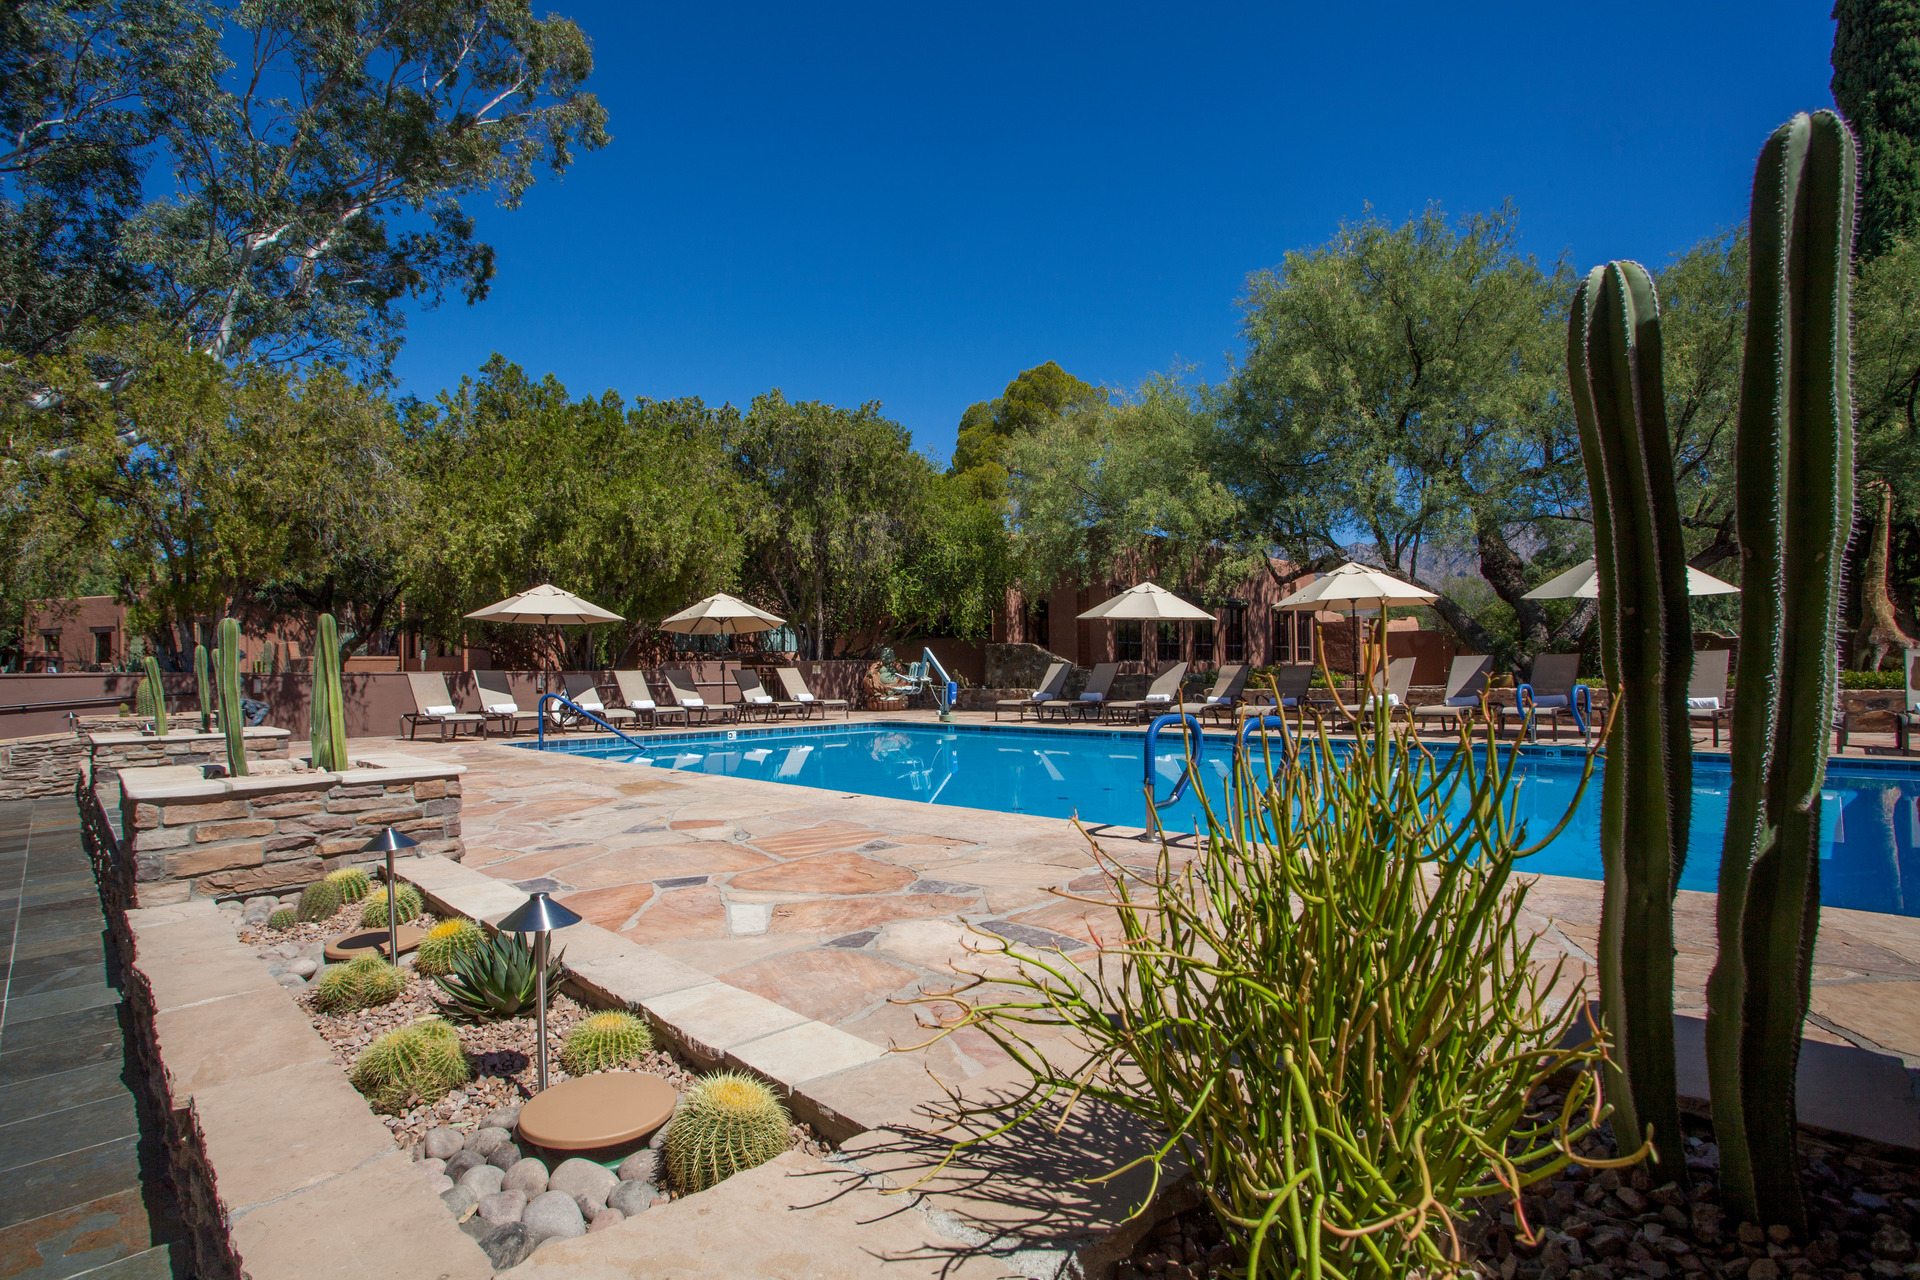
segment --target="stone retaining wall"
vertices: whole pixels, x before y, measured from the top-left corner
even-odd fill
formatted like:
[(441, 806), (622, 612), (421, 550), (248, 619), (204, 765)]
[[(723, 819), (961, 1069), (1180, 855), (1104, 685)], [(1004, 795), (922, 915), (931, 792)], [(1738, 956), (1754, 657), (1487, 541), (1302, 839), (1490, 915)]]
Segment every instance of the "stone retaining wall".
[(90, 751), (87, 741), (75, 734), (68, 733), (12, 740), (0, 748), (0, 802), (51, 796), (72, 790), (89, 757)]
[[(223, 733), (184, 732), (176, 729), (159, 738), (149, 733), (122, 730), (86, 733), (95, 782), (113, 781), (121, 769), (166, 766), (202, 766), (226, 762), (226, 741)], [(250, 761), (285, 761), (289, 759), (290, 733), (285, 729), (261, 726), (242, 729), (243, 745)]]
[[(0, 801), (50, 796), (73, 790), (77, 776), (91, 763), (96, 773), (105, 769), (108, 781), (121, 768), (133, 766), (200, 765), (224, 761), (224, 736), (176, 730), (159, 739), (133, 726), (150, 722), (118, 717), (84, 717), (76, 732), (15, 739), (0, 746)], [(289, 734), (287, 730), (258, 726), (244, 730), (245, 745), (250, 759), (287, 760)]]
[(121, 774), (121, 828), (127, 842), (138, 906), (147, 907), (199, 897), (239, 897), (300, 887), (348, 864), (374, 860), (360, 848), (389, 826), (418, 841), (418, 853), (462, 857), (460, 765), (430, 762), (395, 752), (354, 762), (361, 766), (345, 772), (288, 772), (238, 778), (207, 779), (196, 769), (165, 767), (128, 770)]

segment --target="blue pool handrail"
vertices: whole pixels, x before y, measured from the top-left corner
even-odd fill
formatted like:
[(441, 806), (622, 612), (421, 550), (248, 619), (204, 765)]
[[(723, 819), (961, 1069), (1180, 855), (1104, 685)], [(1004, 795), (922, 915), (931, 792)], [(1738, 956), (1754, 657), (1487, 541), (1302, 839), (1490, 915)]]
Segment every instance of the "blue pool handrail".
[(1284, 717), (1276, 715), (1265, 715), (1247, 718), (1237, 734), (1235, 750), (1244, 754), (1248, 749), (1248, 740), (1253, 731), (1257, 729), (1264, 731), (1271, 729), (1280, 730), (1284, 750), (1291, 750), (1292, 739), (1288, 734), (1288, 727)]
[(546, 703), (557, 702), (568, 708), (575, 714), (588, 720), (617, 735), (637, 748), (645, 749), (644, 744), (593, 713), (583, 708), (562, 694), (548, 693), (541, 697), (537, 705), (538, 737), (539, 748), (544, 750), (544, 743), (546, 719)]
[[(1145, 739), (1143, 757), (1143, 784), (1152, 810), (1157, 812), (1176, 803), (1184, 792), (1193, 772), (1193, 757), (1203, 739), (1201, 722), (1194, 714), (1168, 713), (1157, 717), (1149, 724)], [(1190, 767), (1183, 770), (1172, 792), (1164, 802), (1153, 798), (1156, 787), (1154, 768), (1154, 749), (1159, 732), (1171, 723), (1182, 722), (1192, 725), (1192, 736), (1183, 735), (1186, 741)]]
[[(1567, 707), (1584, 739), (1589, 737), (1589, 724), (1593, 713), (1591, 688), (1587, 685), (1575, 683)], [(1537, 742), (1537, 730), (1535, 724), (1536, 697), (1530, 682), (1522, 682), (1515, 687), (1516, 703), (1522, 717), (1522, 732)]]
[(929, 646), (923, 649), (924, 669), (928, 672), (937, 674), (938, 680), (929, 682), (942, 715), (951, 714), (954, 685), (950, 677)]

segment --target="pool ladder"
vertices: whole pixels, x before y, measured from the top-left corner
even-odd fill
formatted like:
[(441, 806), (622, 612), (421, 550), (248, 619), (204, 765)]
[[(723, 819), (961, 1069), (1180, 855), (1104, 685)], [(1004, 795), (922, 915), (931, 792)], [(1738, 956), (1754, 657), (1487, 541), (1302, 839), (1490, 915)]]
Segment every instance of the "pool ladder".
[(546, 711), (548, 702), (557, 702), (568, 708), (576, 715), (590, 721), (615, 734), (638, 749), (646, 749), (642, 743), (598, 716), (575, 703), (564, 695), (556, 693), (548, 693), (541, 697), (537, 706), (538, 732), (538, 748), (544, 750)]

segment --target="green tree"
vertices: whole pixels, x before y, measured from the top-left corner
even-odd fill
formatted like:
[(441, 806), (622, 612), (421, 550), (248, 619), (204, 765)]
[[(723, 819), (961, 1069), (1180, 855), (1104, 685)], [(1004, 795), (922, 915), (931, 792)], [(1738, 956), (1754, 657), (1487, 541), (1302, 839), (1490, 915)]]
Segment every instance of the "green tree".
[(1836, 104), (1852, 128), (1860, 146), (1858, 251), (1863, 260), (1870, 261), (1920, 230), (1920, 0), (1837, 0), (1831, 13), (1837, 24), (1831, 59), (1833, 74), (1830, 87)]
[(949, 475), (962, 476), (982, 496), (999, 497), (1007, 480), (1004, 456), (1010, 442), (1055, 423), (1075, 409), (1105, 403), (1108, 395), (1101, 389), (1072, 376), (1052, 360), (1020, 373), (995, 401), (973, 403), (962, 415)]
[(1869, 527), (1849, 551), (1856, 565), (1848, 578), (1857, 585), (1858, 621), (1853, 659), (1860, 669), (1876, 669), (1888, 655), (1915, 643), (1899, 618), (1899, 602), (1911, 603), (1920, 584), (1920, 436), (1916, 429), (1916, 402), (1920, 400), (1920, 241), (1901, 240), (1862, 267), (1853, 292), (1854, 336), (1853, 388), (1856, 411), (1856, 471), (1863, 515)]

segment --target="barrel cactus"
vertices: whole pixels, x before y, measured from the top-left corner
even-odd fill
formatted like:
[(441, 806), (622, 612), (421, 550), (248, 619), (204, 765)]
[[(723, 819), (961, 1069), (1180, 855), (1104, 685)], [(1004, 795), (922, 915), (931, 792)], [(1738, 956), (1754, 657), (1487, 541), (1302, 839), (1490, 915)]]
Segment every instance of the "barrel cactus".
[(325, 878), (327, 882), (333, 884), (339, 891), (342, 901), (350, 903), (360, 901), (366, 897), (371, 888), (371, 881), (366, 871), (356, 867), (348, 867), (331, 872)]
[(470, 1069), (456, 1030), (441, 1018), (427, 1017), (378, 1037), (360, 1054), (350, 1071), (350, 1081), (377, 1111), (396, 1115), (415, 1105), (434, 1103), (470, 1078)]
[(339, 887), (326, 878), (309, 885), (302, 893), (297, 908), (298, 919), (303, 922), (315, 923), (327, 920), (338, 911), (343, 902)]
[(368, 951), (345, 963), (328, 966), (314, 983), (313, 1005), (322, 1012), (337, 1014), (392, 1002), (405, 987), (405, 975), (376, 952)]
[(784, 1152), (790, 1144), (790, 1120), (785, 1109), (769, 1087), (757, 1079), (740, 1073), (724, 1072), (705, 1077), (683, 1096), (670, 1122), (665, 1148), (668, 1174), (675, 1191), (683, 1195), (704, 1190), (741, 1171), (760, 1165)]
[(245, 716), (241, 708), (241, 690), (239, 670), (240, 625), (237, 619), (227, 618), (219, 623), (219, 659), (215, 673), (216, 694), (219, 707), (220, 727), (224, 735), (229, 776), (240, 777), (249, 774), (244, 743)]
[(470, 919), (455, 916), (437, 923), (425, 933), (416, 951), (418, 972), (427, 975), (451, 973), (458, 955), (484, 944), (486, 935), (480, 926)]
[(270, 929), (281, 930), (293, 927), (297, 922), (297, 914), (294, 908), (282, 906), (273, 911), (268, 919), (267, 924)]
[(651, 1029), (645, 1021), (626, 1012), (607, 1011), (593, 1014), (582, 1020), (566, 1038), (559, 1055), (560, 1063), (570, 1075), (580, 1076), (633, 1061), (652, 1047)]
[[(363, 927), (371, 928), (384, 927), (389, 923), (388, 888), (384, 886), (369, 891), (363, 902), (361, 920)], [(401, 884), (394, 895), (396, 913), (394, 918), (397, 923), (406, 923), (420, 916), (424, 910), (421, 896), (411, 885)]]
[(143, 660), (143, 679), (136, 692), (136, 708), (139, 714), (152, 717), (154, 735), (165, 736), (168, 731), (168, 719), (160, 668), (157, 659), (149, 654)]

